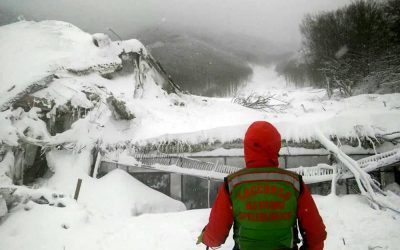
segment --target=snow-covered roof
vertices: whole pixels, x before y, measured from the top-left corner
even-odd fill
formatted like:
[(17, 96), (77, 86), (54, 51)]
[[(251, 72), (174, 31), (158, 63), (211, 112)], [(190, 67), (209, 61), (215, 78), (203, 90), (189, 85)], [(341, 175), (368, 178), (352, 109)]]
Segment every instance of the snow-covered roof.
[(43, 21), (39, 22), (27, 21), (22, 21), (15, 23), (0, 27), (0, 49), (1, 53), (0, 62), (0, 105), (1, 105), (17, 94), (25, 89), (31, 84), (40, 80), (48, 76), (67, 69), (76, 70), (83, 70), (98, 65), (120, 64), (121, 60), (118, 56), (122, 51), (129, 52), (138, 52), (147, 53), (145, 48), (139, 41), (134, 39), (121, 42), (111, 42), (108, 46), (98, 47), (94, 44), (92, 35), (85, 32), (73, 25), (69, 23), (58, 21)]
[[(286, 141), (310, 141), (315, 140), (315, 129), (319, 129), (327, 136), (357, 139), (365, 136), (373, 138), (385, 135), (388, 139), (392, 133), (400, 132), (400, 94), (374, 95), (376, 94), (361, 95), (343, 99), (325, 99), (323, 90), (319, 92), (309, 89), (300, 89), (294, 90), (276, 89), (271, 92), (287, 100), (291, 100), (290, 108), (281, 113), (269, 113), (246, 109), (218, 100), (211, 100), (200, 109), (200, 106), (191, 108), (192, 113), (189, 119), (193, 119), (197, 116), (199, 122), (193, 122), (193, 126), (187, 126), (183, 124), (186, 120), (179, 119), (179, 113), (170, 112), (169, 117), (174, 118), (169, 121), (154, 124), (155, 129), (167, 126), (173, 127), (176, 132), (182, 126), (181, 132), (188, 128), (195, 131), (184, 133), (170, 133), (151, 138), (144, 138), (140, 144), (144, 145), (148, 143), (155, 144), (160, 144), (176, 140), (182, 142), (190, 144), (203, 143), (212, 143), (216, 141), (227, 142), (242, 139), (249, 124), (256, 120), (266, 120), (273, 123)], [(150, 115), (143, 118), (150, 127), (150, 119), (156, 119)], [(215, 106), (213, 110), (207, 109), (207, 105)], [(188, 102), (187, 107), (193, 104)], [(204, 129), (199, 130), (202, 125)]]

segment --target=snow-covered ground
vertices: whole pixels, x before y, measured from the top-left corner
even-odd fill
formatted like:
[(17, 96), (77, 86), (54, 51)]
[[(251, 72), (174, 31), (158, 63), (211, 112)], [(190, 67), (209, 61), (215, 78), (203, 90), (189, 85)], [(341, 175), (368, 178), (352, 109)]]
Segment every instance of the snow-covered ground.
[[(174, 250), (205, 249), (205, 246), (195, 246), (196, 239), (201, 230), (208, 221), (209, 209), (194, 210), (181, 212), (135, 214), (133, 204), (139, 205), (149, 201), (147, 209), (153, 208), (158, 210), (172, 207), (170, 201), (163, 201), (152, 194), (144, 192), (142, 185), (121, 170), (117, 170), (97, 181), (84, 179), (81, 196), (76, 203), (70, 196), (54, 198), (49, 190), (41, 190), (29, 191), (34, 196), (45, 195), (54, 205), (40, 205), (30, 201), (15, 208), (7, 216), (0, 225), (0, 249), (15, 250), (28, 250), (35, 249), (48, 250), (61, 249), (72, 250), (76, 249), (95, 250), (122, 250), (126, 249), (149, 250)], [(330, 196), (314, 196), (327, 228), (328, 236), (325, 249), (331, 250), (344, 249), (398, 249), (400, 242), (398, 235), (400, 228), (400, 215), (389, 211), (381, 211), (370, 208), (364, 198), (358, 195), (347, 195), (342, 197)], [(230, 235), (228, 241), (219, 249), (224, 250), (232, 249), (233, 241)], [(64, 203), (65, 207), (56, 207), (59, 202)], [(129, 207), (133, 209), (131, 214), (126, 212)], [(175, 203), (175, 209), (179, 210), (180, 205)], [(158, 204), (153, 204), (156, 199)]]
[[(0, 139), (9, 149), (18, 145), (19, 138), (54, 145), (46, 154), (47, 163), (52, 173), (51, 177), (45, 176), (30, 188), (19, 186), (16, 192), (23, 200), (0, 221), (0, 249), (14, 250), (33, 249), (53, 250), (88, 249), (201, 249), (205, 247), (195, 245), (196, 238), (207, 221), (209, 210), (186, 211), (183, 204), (148, 188), (119, 169), (97, 180), (88, 176), (90, 166), (93, 161), (90, 151), (96, 142), (100, 147), (127, 142), (142, 143), (171, 139), (177, 139), (194, 143), (209, 140), (227, 141), (242, 138), (248, 125), (255, 120), (267, 120), (276, 125), (284, 139), (298, 141), (315, 137), (317, 129), (326, 136), (355, 137), (384, 135), (400, 131), (400, 94), (376, 95), (362, 95), (344, 99), (327, 99), (324, 90), (284, 88), (284, 81), (271, 70), (255, 66), (254, 78), (236, 94), (245, 96), (254, 92), (275, 97), (271, 104), (289, 103), (287, 108), (278, 112), (271, 110), (266, 112), (246, 108), (232, 102), (232, 98), (209, 98), (184, 94), (167, 94), (157, 83), (151, 72), (147, 71), (141, 97), (137, 99), (137, 83), (133, 74), (120, 75), (111, 79), (100, 76), (98, 65), (116, 65), (122, 63), (118, 55), (123, 51), (146, 51), (137, 40), (106, 44), (101, 47), (94, 46), (92, 36), (67, 23), (52, 21), (41, 22), (24, 22), (0, 27), (0, 105), (6, 104), (33, 82), (38, 81), (49, 75), (56, 74), (56, 78), (44, 88), (31, 94), (37, 98), (44, 98), (54, 102), (54, 110), (70, 101), (73, 108), (84, 108), (88, 113), (72, 125), (71, 129), (53, 136), (49, 134), (44, 123), (38, 114), (40, 110), (36, 106), (26, 113), (21, 109), (0, 111)], [(314, 196), (328, 229), (327, 249), (398, 249), (400, 242), (398, 235), (400, 230), (399, 215), (391, 212), (371, 209), (363, 197), (353, 195), (340, 197), (329, 197)], [(126, 103), (127, 108), (136, 116), (133, 120), (115, 120), (105, 100), (111, 95)], [(9, 170), (14, 163), (13, 151), (9, 150), (0, 163), (0, 187), (10, 187)], [(84, 179), (78, 202), (72, 199), (77, 178)], [(58, 150), (54, 146), (65, 142), (75, 145), (76, 151)], [(86, 92), (95, 93), (101, 101), (95, 102), (87, 98)], [(67, 70), (91, 69), (91, 73), (74, 74)], [(231, 249), (233, 244), (230, 238), (221, 249)], [(37, 204), (31, 200), (47, 200), (49, 204)], [(0, 209), (5, 207), (1, 202)]]

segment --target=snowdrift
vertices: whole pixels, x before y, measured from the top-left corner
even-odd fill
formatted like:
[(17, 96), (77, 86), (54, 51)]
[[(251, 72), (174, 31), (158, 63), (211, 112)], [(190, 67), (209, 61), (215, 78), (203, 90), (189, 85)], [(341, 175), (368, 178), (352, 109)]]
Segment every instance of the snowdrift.
[(91, 181), (83, 184), (79, 200), (82, 203), (93, 209), (95, 209), (104, 214), (118, 216), (135, 216), (147, 213), (158, 213), (182, 211), (187, 210), (184, 204), (148, 187), (125, 172), (125, 171), (116, 169), (105, 176), (95, 181)]

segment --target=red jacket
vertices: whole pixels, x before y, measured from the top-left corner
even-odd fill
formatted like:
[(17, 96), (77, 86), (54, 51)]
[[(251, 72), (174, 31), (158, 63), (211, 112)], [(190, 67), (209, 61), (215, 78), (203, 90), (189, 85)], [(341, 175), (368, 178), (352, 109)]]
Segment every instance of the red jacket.
[[(249, 128), (246, 133), (244, 140), (244, 148), (246, 167), (252, 168), (257, 167), (273, 166), (278, 167), (278, 155), (281, 143), (281, 138), (279, 132), (270, 124), (266, 122), (255, 122)], [(305, 184), (302, 182), (302, 190), (298, 199), (298, 203), (297, 216), (300, 228), (303, 233), (308, 250), (319, 250), (323, 248), (327, 233), (326, 233), (324, 224), (313, 199)], [(209, 222), (205, 228), (203, 236), (203, 243), (210, 247), (217, 247), (224, 243), (228, 235), (234, 219), (231, 200), (229, 194), (224, 185), (221, 185), (209, 217)]]

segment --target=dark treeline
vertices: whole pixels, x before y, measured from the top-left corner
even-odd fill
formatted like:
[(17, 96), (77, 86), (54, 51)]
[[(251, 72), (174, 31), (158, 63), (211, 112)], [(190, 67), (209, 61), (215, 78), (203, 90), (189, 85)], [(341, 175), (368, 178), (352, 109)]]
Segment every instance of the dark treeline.
[(334, 11), (321, 13), (316, 15), (306, 15), (300, 27), (303, 40), (303, 46), (301, 55), (299, 59), (293, 59), (277, 66), (277, 71), (285, 77), (287, 81), (297, 86), (310, 85), (316, 87), (322, 87), (327, 89), (328, 95), (332, 94), (333, 90), (337, 89), (345, 96), (350, 96), (356, 92), (360, 93), (377, 92), (383, 89), (387, 92), (400, 91), (400, 0), (375, 1), (371, 0), (358, 0), (343, 8)]

